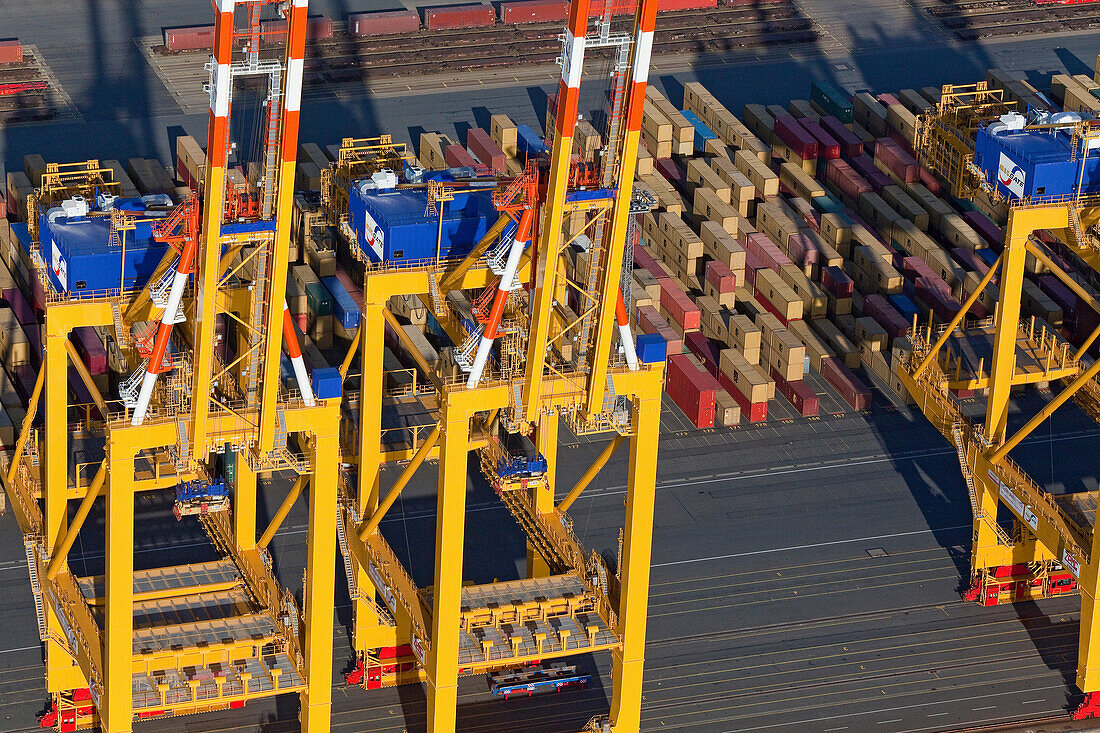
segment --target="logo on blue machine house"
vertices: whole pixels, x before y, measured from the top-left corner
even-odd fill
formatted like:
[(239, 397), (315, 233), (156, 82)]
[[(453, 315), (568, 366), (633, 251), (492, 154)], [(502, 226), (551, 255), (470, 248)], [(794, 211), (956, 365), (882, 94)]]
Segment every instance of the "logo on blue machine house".
[(383, 257), (384, 236), (380, 227), (370, 214), (369, 211), (364, 210), (364, 234), (368, 243), (380, 261)]
[(1020, 198), (1024, 197), (1024, 188), (1026, 179), (1024, 170), (1020, 166), (1015, 163), (1002, 152), (999, 159), (998, 179), (1001, 185)]

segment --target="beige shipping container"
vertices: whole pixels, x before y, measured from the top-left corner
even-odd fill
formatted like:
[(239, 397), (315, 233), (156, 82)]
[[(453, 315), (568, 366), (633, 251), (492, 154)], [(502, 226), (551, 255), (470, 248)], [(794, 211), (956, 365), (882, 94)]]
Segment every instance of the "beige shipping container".
[(745, 271), (745, 250), (737, 240), (724, 228), (719, 223), (707, 221), (700, 224), (700, 236), (704, 246), (704, 253), (713, 259), (720, 261), (736, 273)]
[(730, 204), (737, 208), (740, 216), (745, 217), (749, 216), (752, 210), (751, 205), (752, 201), (755, 196), (755, 187), (745, 174), (740, 171), (731, 159), (719, 156), (710, 160), (712, 170), (730, 190)]
[(737, 426), (740, 422), (740, 407), (736, 402), (724, 389), (716, 391), (715, 403), (715, 420), (716, 424), (726, 427), (732, 427)]
[(793, 264), (783, 266), (778, 272), (783, 281), (797, 293), (803, 302), (803, 318), (814, 318), (826, 315), (828, 302), (828, 294), (821, 286), (810, 280), (803, 271)]
[(830, 319), (820, 318), (812, 321), (811, 326), (843, 361), (850, 369), (858, 368), (860, 361), (858, 348)]
[(856, 319), (855, 325), (856, 340), (862, 347), (865, 343), (871, 351), (886, 351), (889, 347), (889, 337), (884, 328), (873, 318), (869, 316), (864, 316)]
[(662, 210), (679, 215), (683, 213), (683, 202), (679, 194), (668, 180), (656, 172), (640, 176), (639, 177), (643, 184), (655, 195)]
[(770, 238), (785, 252), (789, 251), (788, 241), (789, 237), (799, 233), (807, 227), (800, 221), (788, 216), (780, 202), (776, 201), (760, 203), (757, 207), (756, 227)]
[(637, 177), (654, 173), (654, 158), (647, 149), (643, 145), (639, 144), (638, 149), (638, 155), (635, 172)]
[(986, 247), (986, 242), (962, 216), (954, 213), (949, 213), (940, 219), (938, 230), (943, 241), (952, 247), (962, 247), (972, 251)]
[(766, 401), (774, 397), (774, 383), (759, 366), (748, 361), (743, 354), (733, 349), (728, 349), (721, 352), (719, 362), (719, 370), (728, 377), (742, 395), (752, 404)]
[(893, 236), (894, 228), (901, 217), (898, 213), (883, 200), (881, 196), (873, 192), (867, 192), (860, 195), (858, 209), (861, 217), (886, 239)]
[(843, 215), (836, 213), (826, 213), (821, 216), (820, 234), (823, 239), (837, 249), (838, 253), (842, 255), (850, 251), (850, 243), (852, 236), (852, 228), (850, 222)]
[(670, 123), (672, 128), (673, 152), (680, 155), (689, 156), (693, 154), (694, 144), (695, 128), (669, 100), (653, 86), (646, 86), (646, 102), (652, 102)]
[(518, 133), (517, 128), (506, 114), (493, 114), (490, 119), (490, 134), (491, 138), (507, 156), (514, 157), (518, 155)]
[(822, 359), (834, 357), (832, 349), (825, 342), (810, 326), (808, 322), (804, 320), (790, 322), (788, 330), (801, 342), (810, 361), (811, 368), (818, 372), (821, 372)]
[(750, 180), (758, 196), (766, 198), (777, 196), (779, 192), (779, 176), (773, 171), (753, 152), (742, 149), (735, 154), (734, 162), (738, 170)]
[(701, 332), (709, 338), (725, 342), (726, 326), (721, 307), (716, 299), (707, 295), (702, 295), (694, 300), (700, 311)]
[(648, 297), (659, 301), (661, 289), (659, 284), (655, 276), (647, 270), (643, 269), (637, 269), (633, 271), (633, 278), (646, 293)]
[(779, 312), (783, 319), (787, 321), (802, 318), (803, 314), (803, 303), (798, 294), (780, 278), (779, 274), (771, 270), (763, 269), (757, 271), (755, 278), (755, 291), (764, 298)]
[(736, 210), (728, 203), (721, 200), (712, 189), (700, 187), (695, 189), (693, 203), (693, 212), (697, 226), (701, 226), (703, 222), (711, 222), (719, 224), (724, 230), (733, 236), (738, 235), (738, 224), (740, 218)]
[(930, 192), (924, 184), (919, 182), (914, 182), (905, 185), (905, 190), (913, 200), (923, 208), (928, 216), (928, 226), (925, 230), (937, 231), (943, 218), (943, 217), (952, 214), (954, 210), (948, 202), (936, 195)]
[(797, 197), (807, 201), (815, 197), (825, 195), (825, 187), (802, 169), (800, 164), (796, 164), (792, 162), (784, 162), (780, 168), (780, 183), (793, 193)]
[(601, 146), (601, 135), (588, 121), (582, 119), (576, 125), (573, 140), (573, 152), (587, 161), (594, 161)]
[(930, 219), (927, 211), (900, 187), (896, 185), (892, 185), (882, 188), (882, 199), (904, 218), (914, 223), (919, 230), (929, 232)]
[(731, 204), (731, 190), (729, 186), (710, 166), (706, 160), (697, 158), (688, 162), (686, 169), (686, 177), (689, 193), (693, 193), (700, 188), (709, 188), (714, 192), (718, 199), (727, 204)]
[(699, 235), (695, 234), (679, 215), (666, 212), (659, 213), (658, 224), (660, 231), (670, 248), (674, 247), (688, 258), (697, 258), (703, 256), (703, 243)]
[(748, 351), (758, 353), (762, 343), (762, 329), (749, 316), (739, 313), (734, 313), (726, 319), (727, 332), (725, 341), (730, 348), (736, 349), (744, 353)]
[(444, 156), (444, 150), (454, 143), (447, 137), (439, 133), (423, 132), (420, 136), (418, 152), (418, 159), (430, 170), (443, 170), (449, 167)]

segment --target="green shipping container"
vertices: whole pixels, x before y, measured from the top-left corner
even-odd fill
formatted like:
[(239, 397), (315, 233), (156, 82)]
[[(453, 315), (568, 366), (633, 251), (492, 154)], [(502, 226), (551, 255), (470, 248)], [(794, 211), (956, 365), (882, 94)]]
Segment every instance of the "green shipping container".
[(315, 283), (307, 283), (305, 288), (307, 301), (307, 307), (309, 311), (313, 316), (318, 317), (327, 316), (332, 314), (332, 299), (330, 294), (322, 283), (317, 282)]
[(811, 86), (811, 101), (816, 104), (828, 115), (832, 115), (845, 124), (853, 123), (853, 109), (852, 104), (847, 95), (828, 82), (814, 81)]

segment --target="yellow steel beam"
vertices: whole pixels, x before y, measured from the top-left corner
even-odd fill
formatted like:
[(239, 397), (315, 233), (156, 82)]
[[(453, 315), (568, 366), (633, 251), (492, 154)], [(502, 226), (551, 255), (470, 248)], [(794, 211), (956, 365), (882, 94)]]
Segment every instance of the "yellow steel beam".
[(107, 417), (107, 408), (106, 403), (74, 345), (69, 339), (65, 339), (64, 342), (67, 353), (73, 366), (81, 380), (84, 384), (103, 417)]
[(441, 432), (441, 423), (438, 423), (417, 451), (410, 463), (406, 466), (395, 484), (375, 511), (356, 530), (356, 535), (361, 542), (376, 531), (379, 524), (405, 488), (438, 440)]
[(1004, 257), (1003, 252), (990, 268), (980, 282), (945, 328), (943, 332), (918, 366), (913, 375), (914, 379), (918, 379), (938, 353), (972, 307), (977, 301), (1000, 267)]
[(990, 375), (989, 396), (987, 402), (985, 426), (986, 436), (993, 444), (1003, 439), (1007, 423), (1007, 409), (1015, 366), (1016, 348), (1026, 256), (1026, 242), (1028, 237), (1041, 221), (1023, 214), (1022, 210), (1016, 209), (1006, 228), (1005, 247), (1001, 256), (1001, 273), (995, 319), (996, 326)]
[(22, 455), (29, 437), (45, 382), (47, 369), (44, 363), (39, 371), (26, 411), (6, 478), (6, 483), (11, 486), (15, 478)]
[(307, 687), (301, 694), (301, 723), (303, 733), (323, 733), (329, 730), (331, 718), (332, 662), (334, 635), (334, 609), (336, 550), (336, 527), (334, 522), (338, 509), (339, 402), (330, 402), (314, 427), (310, 447), (312, 474), (310, 481), (308, 527), (308, 547), (303, 612), (307, 621), (304, 631), (303, 647)]
[(107, 447), (110, 478), (107, 491), (105, 596), (106, 604), (104, 615), (104, 685), (98, 707), (104, 733), (128, 733), (132, 727), (132, 662), (133, 616), (134, 518), (135, 507), (133, 489), (135, 447), (127, 442), (128, 430), (112, 435)]
[[(1038, 259), (1062, 282), (1095, 311), (1100, 312), (1100, 301), (1098, 301), (1075, 280), (1066, 273), (1039, 247), (1034, 245), (1029, 238), (1026, 246), (1028, 251)], [(1079, 360), (1086, 353), (1100, 333), (1100, 326), (1080, 346), (1074, 354), (1074, 359)]]
[(361, 323), (353, 335), (346, 354), (339, 368), (339, 371), (342, 379), (346, 379), (350, 367), (358, 351), (361, 336), (363, 328)]
[(427, 678), (427, 728), (432, 733), (452, 733), (456, 727), (460, 627), (456, 622), (461, 615), (462, 569), (465, 523), (469, 422), (474, 410), (469, 398), (477, 396), (477, 390), (469, 393), (447, 395), (441, 421), (442, 427), (438, 488), (431, 642), (425, 663)]
[(244, 452), (251, 449), (247, 447), (235, 449), (227, 446), (225, 457), (234, 456), (234, 482), (233, 491), (234, 505), (232, 509), (233, 536), (236, 546), (242, 550), (249, 550), (256, 546), (257, 509), (258, 497), (258, 476), (249, 464)]
[(557, 510), (562, 513), (566, 512), (583, 491), (607, 463), (624, 440), (622, 435), (616, 434), (597, 458), (558, 505)]
[(656, 476), (659, 441), (663, 369), (657, 367), (646, 371), (639, 390), (634, 393), (633, 435), (631, 439), (623, 546), (617, 631), (622, 640), (622, 648), (612, 652), (612, 676), (613, 686), (610, 716), (613, 731), (617, 733), (635, 733), (640, 727), (645, 642), (649, 591)]
[(259, 549), (266, 549), (297, 499), (308, 480), (308, 474), (301, 474), (294, 483), (265, 530), (256, 544)]
[(391, 327), (402, 344), (421, 370), (432, 382), (438, 391), (442, 389), (442, 383), (437, 373), (427, 362), (423, 355), (412, 341), (402, 326), (387, 308), (383, 310), (383, 316)]
[(1047, 419), (1082, 387), (1100, 373), (1100, 360), (1096, 360), (1087, 370), (1082, 373), (1069, 385), (1060, 392), (1056, 397), (1034, 416), (1010, 438), (988, 457), (990, 463), (996, 465), (1017, 445)]
[(67, 556), (79, 533), (95, 501), (100, 495), (105, 482), (107, 471), (107, 459), (101, 463), (77, 511), (64, 536), (53, 550), (53, 553), (45, 573), (46, 579), (52, 581), (66, 561)]
[[(360, 379), (358, 437), (357, 454), (359, 458), (357, 474), (358, 482), (355, 505), (358, 517), (369, 516), (377, 506), (379, 493), (383, 380), (383, 360), (385, 336), (384, 312), (388, 298), (378, 301), (370, 301), (367, 291), (374, 276), (364, 279), (364, 301), (360, 324)], [(376, 632), (382, 625), (373, 600), (376, 589), (366, 570), (363, 554), (356, 552), (358, 543), (349, 541), (353, 551), (353, 571), (360, 598), (353, 601), (353, 641), (357, 652), (378, 646)]]
[(449, 291), (459, 287), (465, 275), (487, 250), (511, 220), (507, 214), (502, 214), (479, 241), (463, 261), (441, 279), (439, 285), (441, 297)]

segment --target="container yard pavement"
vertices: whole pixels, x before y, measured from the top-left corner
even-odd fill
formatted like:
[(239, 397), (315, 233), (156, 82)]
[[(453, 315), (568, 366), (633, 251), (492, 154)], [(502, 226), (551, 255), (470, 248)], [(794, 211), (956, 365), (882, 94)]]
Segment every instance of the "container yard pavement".
[[(868, 414), (665, 436), (662, 443), (654, 544), (644, 716), (646, 730), (737, 731), (924, 731), (1065, 712), (1076, 644), (1076, 597), (987, 609), (959, 601), (958, 590), (969, 553), (970, 512), (955, 453), (916, 411), (878, 408)], [(480, 676), (461, 681), (460, 731), (491, 731), (518, 724), (525, 730), (574, 731), (608, 702), (610, 659), (581, 657), (580, 664), (600, 677), (587, 691), (503, 702), (490, 699)], [(0, 731), (34, 731), (33, 714), (43, 706), (40, 652), (29, 593), (11, 591), (0, 603), (7, 625), (0, 648)], [(1087, 461), (1100, 447), (1100, 430), (1080, 415), (1066, 413), (1019, 450), (1020, 463), (1038, 477), (1050, 477), (1057, 458), (1059, 480), (1053, 491), (1096, 489)], [(486, 543), (466, 547), (466, 576), (476, 582), (514, 578), (524, 556), (522, 533), (488, 487), (480, 482), (471, 485), (467, 523)], [(346, 731), (416, 731), (423, 726), (423, 693), (415, 686), (372, 692), (340, 687), (334, 693), (333, 728)], [(419, 583), (430, 583), (435, 480), (429, 464), (383, 523), (383, 531)], [(574, 507), (576, 529), (587, 546), (614, 554), (625, 481), (625, 456), (618, 456)], [(287, 695), (274, 703), (206, 716), (137, 724), (137, 731), (291, 731), (297, 728), (297, 699)], [(209, 560), (212, 550), (192, 520), (176, 523), (167, 504), (154, 513), (137, 549), (138, 566), (163, 564), (163, 549), (172, 546), (175, 561)], [(275, 539), (273, 551), (280, 580), (296, 587), (305, 561), (305, 511), (299, 504)], [(17, 530), (10, 515), (0, 519), (0, 583), (16, 589), (28, 582)], [(561, 484), (568, 486), (601, 446), (579, 441), (563, 449)], [(336, 604), (338, 669), (349, 660), (347, 592), (340, 583)], [(74, 551), (73, 564), (82, 574), (102, 571), (102, 549), (86, 543)], [(260, 513), (270, 516), (279, 495), (274, 490)], [(392, 484), (398, 471), (386, 470), (383, 480)], [(88, 520), (102, 526), (102, 511)]]

